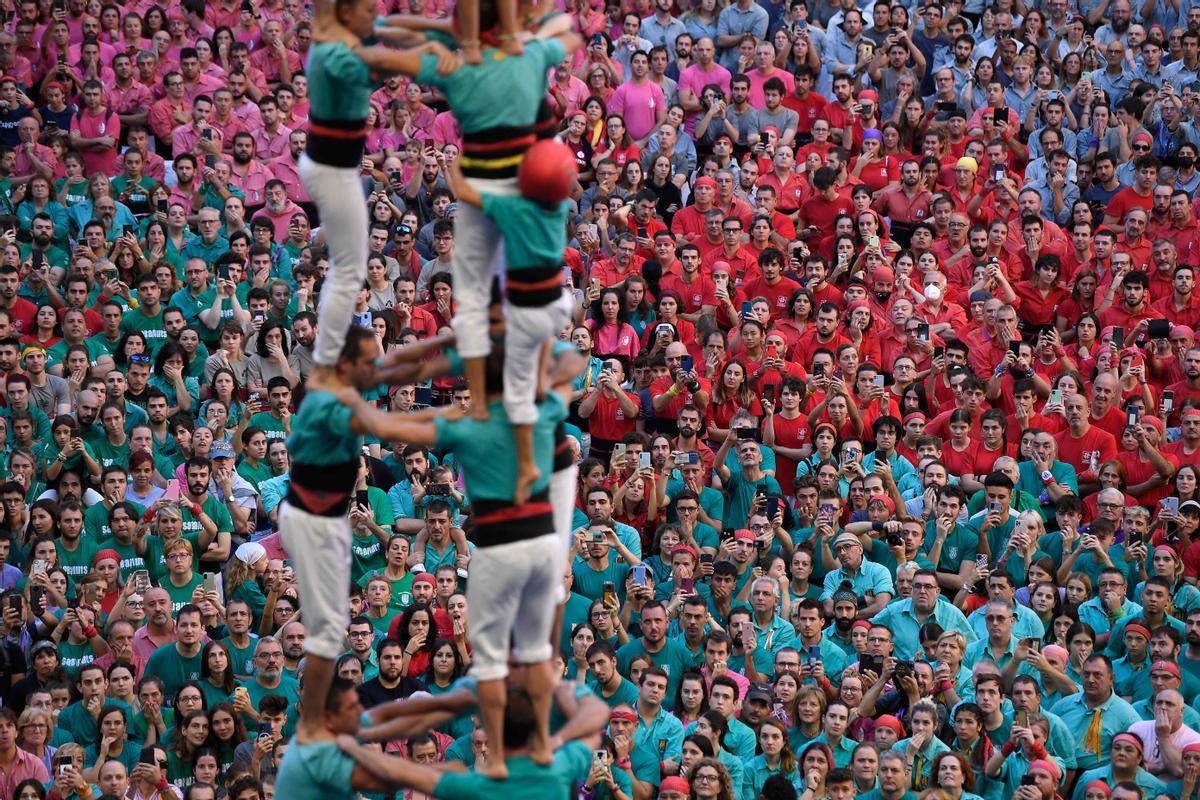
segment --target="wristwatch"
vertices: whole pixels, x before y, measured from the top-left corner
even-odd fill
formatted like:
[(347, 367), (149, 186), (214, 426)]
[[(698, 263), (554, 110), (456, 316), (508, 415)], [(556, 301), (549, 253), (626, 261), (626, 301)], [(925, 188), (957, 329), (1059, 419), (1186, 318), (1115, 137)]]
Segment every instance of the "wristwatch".
[(1051, 471), (1047, 470), (1043, 470), (1041, 473), (1041, 479), (1043, 483), (1047, 483), (1053, 481), (1053, 475)]

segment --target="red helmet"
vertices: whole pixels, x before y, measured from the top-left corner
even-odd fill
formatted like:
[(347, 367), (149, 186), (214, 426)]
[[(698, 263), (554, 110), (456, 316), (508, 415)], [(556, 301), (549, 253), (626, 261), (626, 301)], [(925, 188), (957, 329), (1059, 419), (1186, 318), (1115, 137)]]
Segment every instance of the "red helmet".
[(523, 196), (531, 200), (551, 205), (557, 204), (569, 197), (577, 177), (577, 166), (574, 153), (564, 143), (551, 139), (546, 139), (537, 142), (527, 150), (518, 172), (518, 185)]

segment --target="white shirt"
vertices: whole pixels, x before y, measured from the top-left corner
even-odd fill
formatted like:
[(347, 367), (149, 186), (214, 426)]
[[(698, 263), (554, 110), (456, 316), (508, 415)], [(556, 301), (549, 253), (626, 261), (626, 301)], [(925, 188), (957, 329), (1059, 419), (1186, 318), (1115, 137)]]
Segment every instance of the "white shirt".
[[(1152, 772), (1157, 772), (1163, 767), (1163, 763), (1157, 735), (1155, 729), (1155, 720), (1137, 722), (1129, 727), (1129, 731), (1139, 736), (1144, 744), (1144, 768)], [(1171, 740), (1180, 751), (1189, 744), (1200, 743), (1200, 732), (1184, 725), (1171, 734)]]

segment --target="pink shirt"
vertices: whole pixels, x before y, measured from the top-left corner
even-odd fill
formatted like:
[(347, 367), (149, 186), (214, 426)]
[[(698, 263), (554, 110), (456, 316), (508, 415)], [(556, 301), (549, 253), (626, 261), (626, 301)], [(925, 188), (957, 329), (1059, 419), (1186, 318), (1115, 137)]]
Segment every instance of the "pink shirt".
[(148, 111), (153, 103), (153, 98), (150, 89), (140, 82), (132, 80), (128, 88), (123, 89), (114, 82), (106, 86), (106, 101), (111, 108), (119, 114), (130, 114), (142, 110)]
[(255, 154), (258, 159), (269, 160), (288, 152), (291, 129), (280, 125), (275, 134), (271, 134), (261, 127), (253, 132), (255, 147)]
[(562, 93), (566, 101), (566, 108), (558, 108), (558, 100), (553, 94), (549, 95), (552, 107), (563, 116), (568, 116), (576, 111), (581, 110), (590, 93), (585, 82), (574, 75), (568, 75), (567, 85), (564, 87), (555, 81), (554, 72), (552, 68), (550, 78), (549, 87)]
[[(117, 114), (103, 107), (100, 114), (94, 115), (85, 109), (73, 117), (71, 124), (71, 133), (76, 134), (83, 138), (111, 137), (116, 142), (120, 142), (120, 122)], [(102, 173), (112, 176), (116, 173), (117, 146), (115, 145), (104, 150), (86, 150), (81, 153), (87, 174)]]
[[(281, 214), (273, 215), (265, 207), (253, 215), (251, 220), (262, 218), (270, 220), (274, 227), (274, 241), (283, 242), (288, 236), (288, 224), (293, 215), (303, 210), (289, 199), (287, 205)], [(249, 200), (246, 205), (250, 205)]]
[[(207, 155), (207, 150), (202, 153), (196, 148), (201, 136), (192, 123), (176, 127), (172, 132), (171, 137), (173, 152), (175, 156), (185, 153), (194, 153), (203, 164), (203, 155)], [(217, 132), (213, 135), (219, 139), (221, 133)]]
[[(34, 166), (23, 145), (19, 145), (16, 149), (16, 162), (12, 174), (17, 177), (24, 177), (35, 172)], [(35, 143), (34, 150), (36, 158), (51, 168), (52, 172), (58, 169), (58, 162), (53, 150), (46, 146)]]
[[(231, 183), (242, 190), (245, 196), (244, 203), (248, 208), (265, 203), (265, 184), (274, 177), (270, 170), (258, 161), (252, 160), (247, 166), (245, 176), (239, 176), (235, 168), (231, 179)], [(284, 228), (286, 236), (286, 222)]]
[(252, 101), (248, 97), (244, 97), (243, 101), (239, 104), (235, 103), (231, 112), (234, 116), (241, 120), (248, 131), (262, 126), (261, 115), (257, 104)]
[[(687, 88), (692, 91), (697, 98), (701, 97), (703, 86), (712, 83), (719, 85), (725, 95), (729, 95), (732, 76), (728, 70), (715, 62), (708, 71), (702, 71), (698, 63), (688, 66), (680, 76), (677, 86), (677, 92)], [(700, 115), (699, 110), (688, 114), (685, 127), (690, 134), (694, 131), (696, 121)]]
[(194, 102), (197, 96), (204, 95), (211, 97), (216, 90), (224, 86), (224, 82), (217, 78), (200, 73), (194, 83), (188, 84), (185, 80), (184, 89), (184, 97), (189, 103)]
[(665, 116), (666, 102), (662, 89), (657, 85), (647, 80), (640, 86), (627, 82), (618, 87), (608, 102), (609, 114), (622, 114), (629, 134), (635, 140), (645, 139), (653, 132), (658, 121), (657, 114), (660, 110)]
[(764, 77), (757, 69), (752, 69), (747, 75), (750, 82), (748, 101), (750, 105), (756, 108), (761, 108), (765, 106), (765, 100), (762, 87), (767, 80), (778, 77), (785, 85), (785, 97), (791, 96), (794, 92), (795, 77), (783, 69), (772, 68), (772, 72)]
[(438, 114), (434, 124), (433, 133), (434, 142), (439, 148), (448, 143), (455, 143), (461, 150), (463, 140), (461, 130), (451, 111), (446, 111)]
[(311, 202), (311, 198), (304, 187), (299, 175), (297, 165), (290, 152), (271, 160), (268, 164), (273, 175), (284, 183), (288, 197), (299, 203)]
[[(151, 637), (147, 627), (143, 626), (135, 632), (132, 648), (136, 656), (147, 660), (159, 646)], [(173, 629), (172, 632), (162, 643), (164, 645), (176, 641)]]

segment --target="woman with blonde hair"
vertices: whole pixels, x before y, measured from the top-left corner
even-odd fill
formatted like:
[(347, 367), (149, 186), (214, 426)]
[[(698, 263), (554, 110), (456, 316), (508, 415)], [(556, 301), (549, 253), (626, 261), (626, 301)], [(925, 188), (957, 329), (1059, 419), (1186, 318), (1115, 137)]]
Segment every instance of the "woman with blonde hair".
[(25, 708), (19, 717), (17, 725), (18, 745), (21, 749), (35, 756), (42, 761), (48, 771), (51, 770), (54, 756), (58, 749), (49, 744), (55, 725), (53, 718), (49, 711), (43, 708), (30, 706)]

